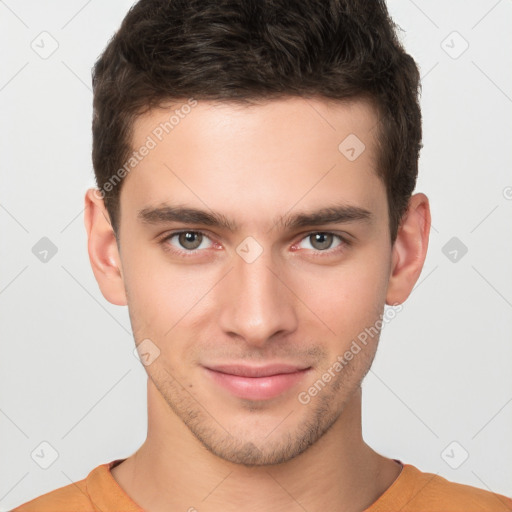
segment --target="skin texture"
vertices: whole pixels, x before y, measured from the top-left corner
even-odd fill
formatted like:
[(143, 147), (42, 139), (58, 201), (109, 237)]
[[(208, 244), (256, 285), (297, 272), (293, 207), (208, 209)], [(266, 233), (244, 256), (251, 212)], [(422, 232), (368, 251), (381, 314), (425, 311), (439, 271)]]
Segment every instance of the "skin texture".
[[(385, 306), (404, 303), (419, 277), (427, 251), (430, 222), (428, 198), (421, 192), (412, 196), (395, 244), (390, 243), (385, 186), (375, 172), (377, 117), (371, 106), (363, 101), (331, 102), (324, 99), (287, 98), (250, 106), (200, 101), (126, 176), (121, 192), (119, 245), (115, 239), (103, 202), (93, 190), (87, 190), (85, 220), (91, 266), (105, 299), (114, 304), (128, 306), (136, 344), (148, 338), (161, 352), (146, 368), (148, 375), (148, 434), (144, 445), (111, 473), (137, 504), (150, 512), (196, 508), (201, 511), (260, 510), (365, 510), (397, 479), (401, 466), (371, 449), (361, 437), (361, 382), (371, 366), (380, 336), (375, 336), (305, 405), (298, 400), (299, 393), (307, 390), (347, 351), (360, 332), (376, 324)], [(278, 362), (311, 367), (298, 383), (274, 398), (263, 400), (241, 399), (217, 385), (203, 366), (237, 362), (252, 366)], [(238, 230), (176, 222), (153, 225), (136, 218), (139, 211), (166, 203), (218, 212), (239, 225)], [(364, 208), (373, 214), (370, 222), (356, 221), (286, 230), (274, 218), (346, 203)], [(159, 123), (165, 122), (180, 103), (138, 117), (134, 125), (132, 147), (139, 148)], [(352, 133), (365, 143), (365, 150), (352, 162), (338, 150), (339, 144)], [(256, 240), (263, 252), (250, 264), (236, 252), (247, 236)], [(163, 238), (181, 229), (206, 233), (188, 242), (178, 236), (163, 242)], [(335, 236), (315, 243), (315, 232), (343, 236), (350, 245)], [(186, 257), (164, 248), (185, 251), (197, 250)]]

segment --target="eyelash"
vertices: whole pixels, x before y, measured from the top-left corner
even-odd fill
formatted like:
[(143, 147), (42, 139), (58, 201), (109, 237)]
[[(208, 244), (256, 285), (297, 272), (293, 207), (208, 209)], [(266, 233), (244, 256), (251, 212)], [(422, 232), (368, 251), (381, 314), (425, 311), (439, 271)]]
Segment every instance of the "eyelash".
[[(188, 257), (194, 256), (198, 253), (202, 251), (202, 249), (197, 249), (188, 251), (172, 248), (167, 242), (174, 237), (183, 233), (191, 233), (200, 234), (208, 238), (210, 238), (208, 234), (200, 230), (179, 230), (171, 233), (163, 237), (159, 242), (163, 247), (165, 251), (181, 256)], [(299, 243), (306, 238), (316, 234), (323, 234), (332, 235), (340, 239), (341, 243), (333, 249), (327, 249), (323, 251), (317, 250), (313, 253), (313, 257), (324, 257), (323, 254), (331, 255), (336, 254), (352, 244), (347, 238), (346, 238), (336, 233), (327, 231), (314, 231), (306, 234), (299, 241)]]

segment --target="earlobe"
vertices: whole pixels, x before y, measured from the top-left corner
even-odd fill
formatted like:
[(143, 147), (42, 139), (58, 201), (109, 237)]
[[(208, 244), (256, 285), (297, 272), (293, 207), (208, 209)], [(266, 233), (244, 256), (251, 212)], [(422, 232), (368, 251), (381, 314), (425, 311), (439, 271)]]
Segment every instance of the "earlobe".
[(392, 249), (392, 263), (386, 298), (386, 304), (395, 305), (403, 303), (410, 294), (421, 273), (427, 253), (431, 221), (429, 203), (427, 196), (421, 192), (411, 196), (408, 209), (399, 228), (397, 237)]
[(92, 269), (101, 291), (106, 300), (115, 305), (126, 305), (127, 303), (120, 257), (116, 240), (104, 202), (96, 188), (86, 190), (85, 199), (84, 222), (88, 238), (88, 253)]

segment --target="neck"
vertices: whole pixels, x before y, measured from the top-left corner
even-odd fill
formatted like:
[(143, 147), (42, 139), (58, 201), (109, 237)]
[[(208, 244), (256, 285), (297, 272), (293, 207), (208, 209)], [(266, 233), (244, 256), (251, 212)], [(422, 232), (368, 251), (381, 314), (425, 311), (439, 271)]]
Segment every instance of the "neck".
[(295, 458), (281, 464), (248, 467), (223, 460), (210, 452), (201, 444), (178, 417), (172, 412), (149, 379), (148, 384), (148, 437), (136, 453), (112, 470), (112, 474), (119, 484), (136, 503), (149, 512), (169, 512), (173, 510), (230, 511), (277, 511), (299, 509), (313, 510), (332, 509), (344, 512), (361, 511), (370, 506), (396, 480), (401, 468), (397, 463), (378, 454), (363, 441), (361, 433), (361, 387), (355, 392), (332, 427), (313, 445)]

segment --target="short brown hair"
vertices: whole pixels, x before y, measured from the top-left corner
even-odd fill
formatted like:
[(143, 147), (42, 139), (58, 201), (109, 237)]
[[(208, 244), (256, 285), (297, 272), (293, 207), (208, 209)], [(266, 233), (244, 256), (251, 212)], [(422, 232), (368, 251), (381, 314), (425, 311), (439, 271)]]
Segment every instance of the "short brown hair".
[(241, 102), (276, 99), (287, 96), (320, 97), (343, 100), (367, 98), (376, 106), (380, 120), (378, 132), (378, 174), (386, 185), (391, 241), (395, 241), (398, 228), (416, 183), (422, 132), (418, 97), (420, 89), (419, 73), (413, 58), (405, 52), (397, 37), (396, 28), (382, 0), (139, 0), (129, 11), (93, 68), (93, 136), (92, 157), (97, 186), (101, 191), (116, 237), (119, 229), (119, 196), (123, 181), (118, 178), (119, 184), (112, 187), (112, 178), (131, 154), (132, 126), (138, 115), (173, 100), (188, 98)]

